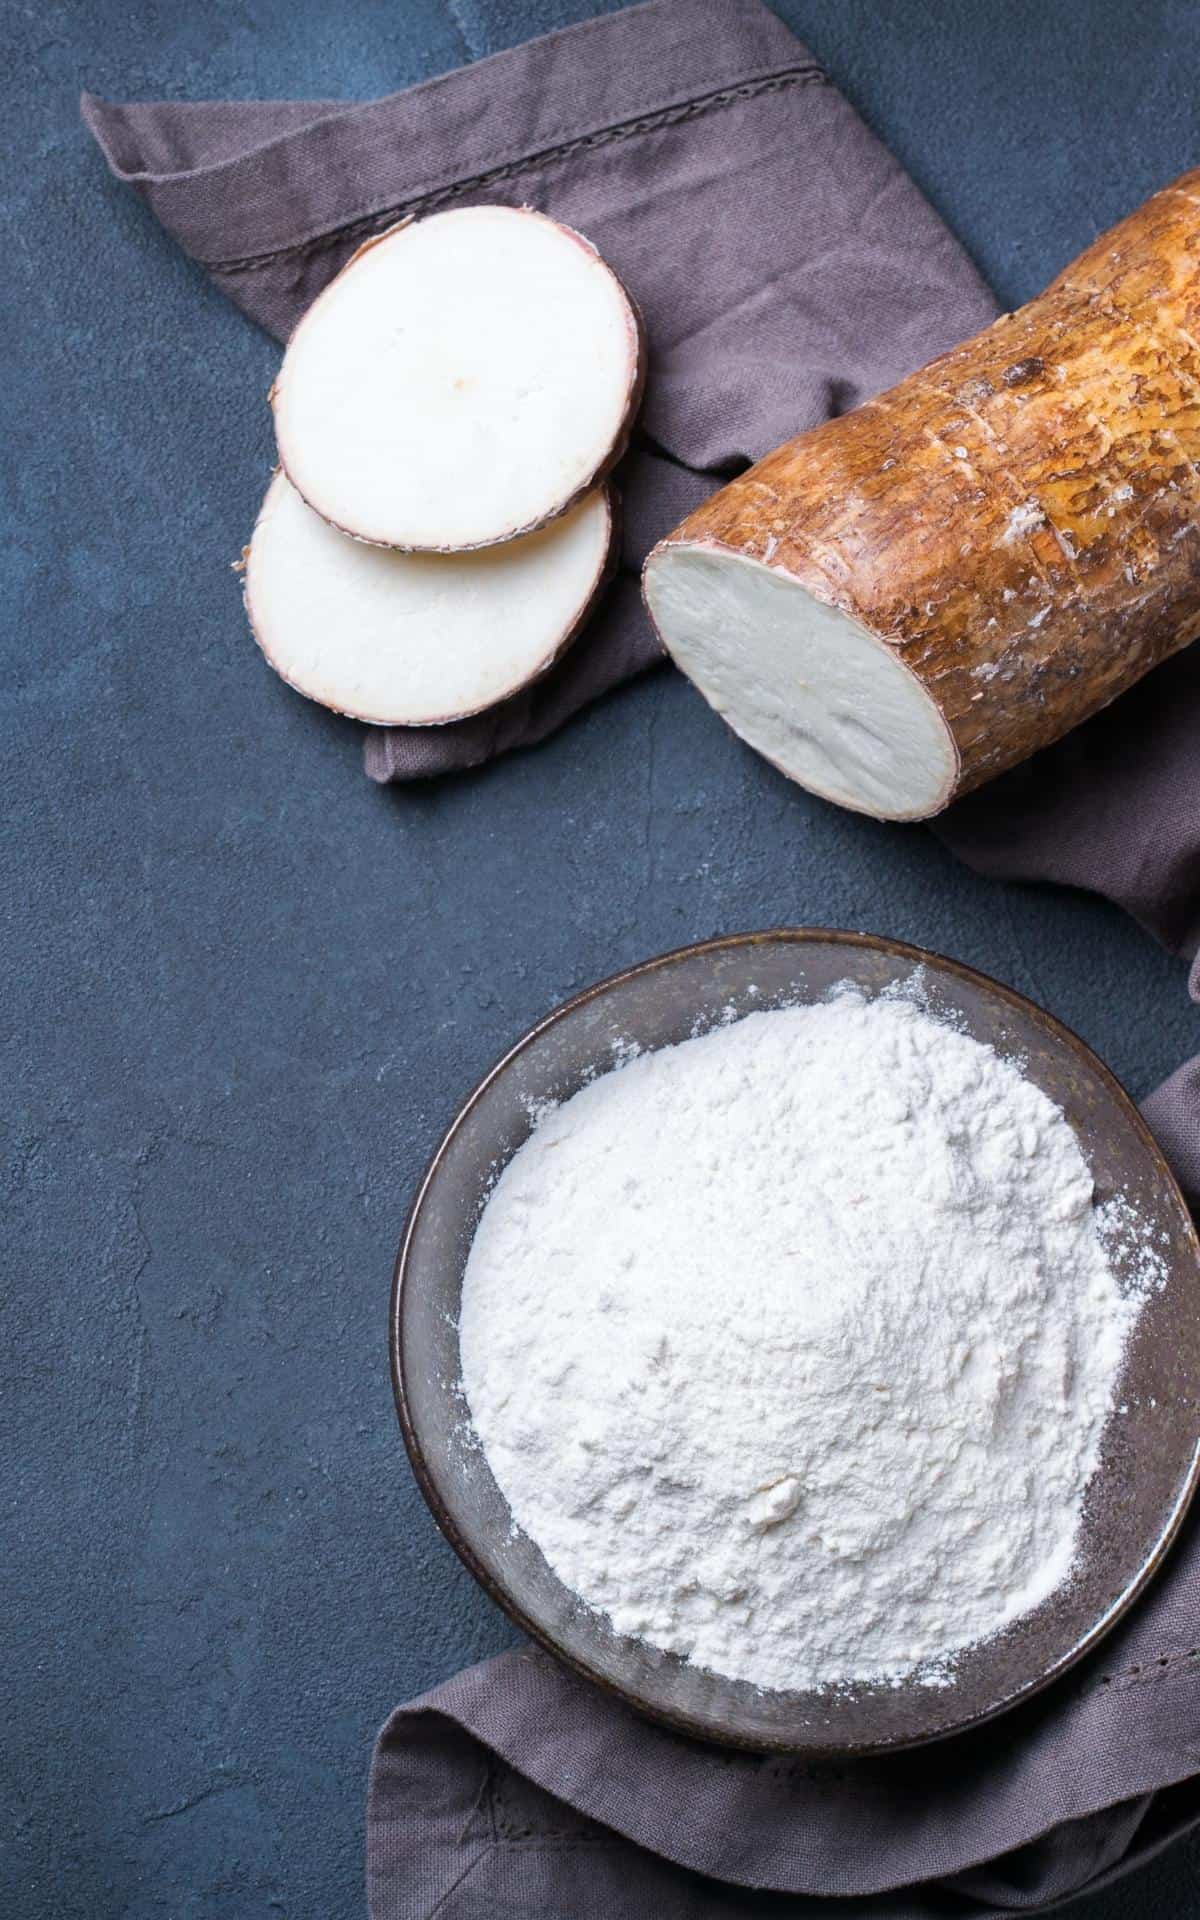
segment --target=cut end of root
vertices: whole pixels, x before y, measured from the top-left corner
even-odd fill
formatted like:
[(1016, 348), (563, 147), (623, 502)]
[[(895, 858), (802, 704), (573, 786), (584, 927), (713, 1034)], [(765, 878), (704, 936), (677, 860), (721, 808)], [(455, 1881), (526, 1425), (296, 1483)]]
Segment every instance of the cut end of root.
[(559, 223), (526, 209), (488, 205), (458, 208), (398, 226), (365, 245), (310, 308), (291, 337), (272, 395), (280, 459), (296, 489), (321, 517), (360, 540), (410, 551), (462, 552), (502, 543), (550, 523), (599, 482), (623, 449), (643, 379), (641, 332), (635, 309), (620, 282), (589, 242)]
[(576, 634), (606, 576), (614, 520), (606, 491), (600, 487), (549, 527), (499, 548), (459, 555), (402, 553), (362, 544), (342, 534), (314, 513), (281, 472), (269, 488), (245, 559), (245, 601), (253, 632), (270, 664), (296, 691), (342, 714), (388, 726), (435, 725), (467, 717), (510, 697), (551, 666)]
[(792, 575), (713, 544), (678, 542), (659, 546), (647, 562), (644, 584), (647, 604), (664, 645), (672, 658), (739, 736), (799, 784), (842, 806), (893, 822), (926, 818), (942, 810), (953, 794), (959, 758), (948, 728), (934, 701), (892, 648), (840, 609), (820, 600)]

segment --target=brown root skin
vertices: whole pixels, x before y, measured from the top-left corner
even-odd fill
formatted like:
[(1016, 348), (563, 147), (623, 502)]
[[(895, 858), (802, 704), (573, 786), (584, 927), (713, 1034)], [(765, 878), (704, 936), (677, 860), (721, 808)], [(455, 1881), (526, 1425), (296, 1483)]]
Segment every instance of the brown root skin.
[(1152, 198), (1065, 270), (1045, 293), (853, 412), (815, 428), (775, 451), (699, 507), (657, 550), (693, 543), (757, 560), (844, 612), (888, 646), (934, 700), (954, 740), (959, 769), (944, 805), (1061, 737), (1200, 632), (1200, 169)]
[(320, 699), (293, 681), (274, 657), (255, 618), (249, 570), (250, 544), (243, 550), (242, 564), (233, 563), (233, 569), (243, 575), (242, 597), (247, 619), (254, 641), (273, 672), (292, 691), (342, 717), (368, 725), (404, 728), (408, 727), (445, 726), (486, 713), (533, 686), (555, 667), (580, 635), (616, 573), (619, 559), (620, 501), (616, 489), (610, 484), (603, 490), (607, 519), (607, 535), (604, 556), (593, 586), (576, 619), (550, 655), (532, 672), (487, 703), (435, 718), (424, 717), (418, 720), (386, 719), (360, 713)]
[[(527, 206), (508, 209), (545, 222), (571, 238), (604, 266), (624, 298), (629, 317), (631, 368), (626, 402), (620, 426), (607, 455), (571, 495), (546, 514), (485, 541), (451, 545), (419, 545), (377, 540), (350, 529), (325, 512), (303, 489), (288, 466), (283, 447), (277, 443), (278, 464), (307, 505), (341, 533), (362, 543), (400, 552), (465, 553), (503, 545), (546, 527), (573, 509), (589, 493), (608, 479), (627, 449), (644, 394), (647, 370), (646, 334), (643, 314), (624, 281), (588, 238), (569, 225)], [(291, 340), (337, 282), (368, 252), (417, 222), (411, 214), (363, 242), (313, 302), (294, 329)], [(275, 414), (280, 390), (280, 373), (268, 390), (268, 403)]]

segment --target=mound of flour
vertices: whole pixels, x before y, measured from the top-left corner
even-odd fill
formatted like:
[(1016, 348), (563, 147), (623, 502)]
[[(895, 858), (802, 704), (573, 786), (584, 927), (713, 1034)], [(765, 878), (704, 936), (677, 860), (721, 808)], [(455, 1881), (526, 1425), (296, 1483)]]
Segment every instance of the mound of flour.
[(1014, 1065), (904, 998), (869, 1001), (846, 989), (819, 1006), (757, 1014), (675, 1047), (633, 1058), (543, 1116), (496, 1185), (482, 1216), (465, 1275), (460, 1327), (463, 1384), (478, 1437), (514, 1516), (566, 1585), (628, 1633), (717, 1672), (766, 1687), (808, 1688), (848, 1679), (946, 1678), (956, 1654), (1034, 1606), (1067, 1577), (1135, 1303), (1120, 1292), (1097, 1225), (1089, 1171), (1065, 1117)]

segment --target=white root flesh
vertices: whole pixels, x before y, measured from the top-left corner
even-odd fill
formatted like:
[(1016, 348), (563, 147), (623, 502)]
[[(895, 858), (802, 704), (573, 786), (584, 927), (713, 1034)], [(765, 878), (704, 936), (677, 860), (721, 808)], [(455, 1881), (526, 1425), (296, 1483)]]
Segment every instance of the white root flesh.
[(342, 714), (385, 725), (441, 724), (486, 709), (519, 690), (552, 665), (576, 633), (606, 576), (614, 521), (606, 488), (600, 487), (548, 527), (499, 548), (462, 554), (412, 554), (366, 545), (344, 536), (309, 508), (282, 472), (268, 489), (245, 559), (245, 599), (252, 630), (271, 667), (298, 692)]
[(290, 340), (272, 396), (280, 461), (296, 489), (323, 518), (361, 540), (410, 550), (462, 551), (504, 542), (550, 522), (597, 484), (622, 452), (643, 382), (641, 335), (636, 312), (621, 283), (591, 245), (573, 230), (528, 209), (474, 205), (398, 226), (364, 246), (309, 309)]
[(646, 568), (645, 593), (655, 625), (676, 662), (738, 735), (793, 779), (835, 803), (885, 819), (921, 818), (939, 810), (952, 790), (958, 763), (953, 741), (935, 701), (889, 647), (844, 612), (819, 600), (799, 581), (757, 561), (697, 544), (682, 543), (657, 549)]

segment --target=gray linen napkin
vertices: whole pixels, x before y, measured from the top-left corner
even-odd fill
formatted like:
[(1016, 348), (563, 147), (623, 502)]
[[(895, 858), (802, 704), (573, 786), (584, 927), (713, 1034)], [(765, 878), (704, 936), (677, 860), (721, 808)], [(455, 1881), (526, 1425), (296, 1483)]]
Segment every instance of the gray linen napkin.
[[(85, 97), (84, 115), (110, 163), (244, 310), (281, 338), (361, 239), (401, 216), (470, 198), (534, 204), (588, 232), (625, 278), (647, 316), (651, 367), (641, 431), (619, 474), (625, 501), (623, 572), (584, 636), (537, 689), (478, 719), (439, 729), (368, 731), (367, 772), (381, 781), (452, 771), (544, 737), (583, 704), (661, 658), (638, 603), (637, 574), (646, 549), (722, 479), (801, 428), (853, 405), (991, 319), (995, 304), (952, 237), (790, 33), (755, 0), (650, 0), (370, 105), (266, 103), (116, 106)], [(1200, 1817), (1200, 1541), (1194, 1526), (1146, 1601), (1083, 1667), (1047, 1695), (975, 1734), (882, 1760), (833, 1766), (720, 1752), (649, 1726), (533, 1649), (519, 1649), (461, 1675), (392, 1715), (375, 1751), (368, 1810), (368, 1876), (373, 1920), (642, 1916), (678, 1920), (838, 1910), (868, 1920), (1035, 1911), (1124, 1870)], [(1176, 658), (1075, 736), (957, 807), (937, 828), (958, 853), (988, 872), (1065, 881), (1109, 892), (1178, 952), (1200, 944), (1200, 655)], [(1154, 1095), (1146, 1110), (1193, 1192), (1200, 1194), (1200, 1065), (1193, 1064)]]

